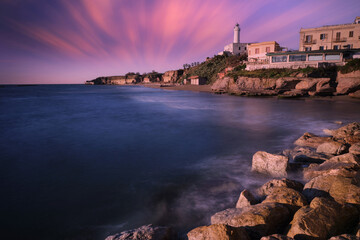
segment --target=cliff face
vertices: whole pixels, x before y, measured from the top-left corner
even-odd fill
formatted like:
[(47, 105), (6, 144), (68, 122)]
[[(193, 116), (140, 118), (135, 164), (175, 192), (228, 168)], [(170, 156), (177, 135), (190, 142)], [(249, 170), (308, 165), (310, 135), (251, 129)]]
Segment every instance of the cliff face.
[(162, 78), (164, 83), (174, 83), (178, 81), (182, 76), (184, 72), (183, 70), (176, 70), (172, 71), (168, 71), (163, 74)]

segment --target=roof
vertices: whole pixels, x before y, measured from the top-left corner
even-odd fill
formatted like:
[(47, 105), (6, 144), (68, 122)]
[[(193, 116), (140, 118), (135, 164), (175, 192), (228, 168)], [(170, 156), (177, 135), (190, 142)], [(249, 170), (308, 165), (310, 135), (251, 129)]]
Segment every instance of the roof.
[(249, 44), (249, 47), (254, 46), (268, 45), (271, 44), (279, 44), (275, 41), (266, 41), (268, 42), (253, 43)]
[(337, 50), (323, 50), (305, 51), (297, 51), (279, 52), (274, 52), (265, 54), (268, 56), (281, 55), (288, 55), (305, 54), (315, 54), (332, 53), (347, 53), (356, 52), (360, 52), (360, 49), (341, 49)]
[(189, 79), (194, 79), (199, 78), (199, 76), (190, 76)]

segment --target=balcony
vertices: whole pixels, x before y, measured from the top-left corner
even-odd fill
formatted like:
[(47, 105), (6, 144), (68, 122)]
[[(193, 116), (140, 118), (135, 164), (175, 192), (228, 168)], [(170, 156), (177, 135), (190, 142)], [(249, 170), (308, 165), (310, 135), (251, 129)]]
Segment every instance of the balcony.
[(346, 42), (347, 40), (348, 39), (344, 37), (342, 38), (336, 38), (332, 41), (336, 43), (337, 42)]
[(316, 44), (317, 41), (315, 40), (304, 40), (303, 43), (305, 45), (309, 45)]

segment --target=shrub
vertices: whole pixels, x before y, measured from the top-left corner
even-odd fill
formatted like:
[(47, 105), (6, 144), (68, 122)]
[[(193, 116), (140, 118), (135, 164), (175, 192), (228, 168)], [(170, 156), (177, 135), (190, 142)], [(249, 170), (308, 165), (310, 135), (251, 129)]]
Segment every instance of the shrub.
[(355, 71), (360, 70), (360, 59), (354, 59), (346, 63), (346, 65), (342, 67), (340, 67), (340, 72), (344, 74), (347, 73), (349, 73)]

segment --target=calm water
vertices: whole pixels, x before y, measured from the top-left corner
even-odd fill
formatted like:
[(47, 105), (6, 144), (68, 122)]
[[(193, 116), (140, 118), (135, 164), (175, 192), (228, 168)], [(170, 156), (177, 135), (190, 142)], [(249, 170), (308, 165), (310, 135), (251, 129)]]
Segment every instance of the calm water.
[(0, 188), (1, 238), (21, 239), (102, 239), (109, 234), (150, 223), (171, 225), (183, 232), (197, 225), (209, 223), (209, 216), (215, 212), (234, 205), (238, 195), (242, 189), (262, 183), (249, 173), (252, 155), (258, 150), (277, 152), (288, 147), (306, 130), (321, 134), (320, 128), (336, 128), (334, 121), (352, 122), (360, 120), (360, 102), (317, 100), (279, 100), (275, 98), (244, 98), (183, 91), (169, 91), (137, 87), (67, 85), (43, 86), (8, 86), (0, 88)]

